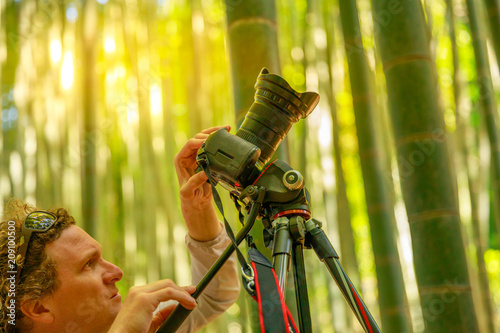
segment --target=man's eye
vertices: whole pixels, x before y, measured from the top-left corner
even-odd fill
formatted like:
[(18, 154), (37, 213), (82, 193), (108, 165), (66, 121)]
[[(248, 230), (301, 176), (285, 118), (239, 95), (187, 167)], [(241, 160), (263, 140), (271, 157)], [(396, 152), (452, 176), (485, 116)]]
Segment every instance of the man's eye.
[(90, 268), (92, 265), (92, 259), (91, 259), (85, 263), (84, 268)]

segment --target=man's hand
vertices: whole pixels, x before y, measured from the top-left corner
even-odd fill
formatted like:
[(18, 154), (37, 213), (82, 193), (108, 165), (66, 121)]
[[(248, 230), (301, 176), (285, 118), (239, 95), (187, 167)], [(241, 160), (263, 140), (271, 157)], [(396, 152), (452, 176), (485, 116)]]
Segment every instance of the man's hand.
[(147, 285), (131, 288), (121, 309), (114, 321), (108, 333), (151, 333), (155, 332), (167, 318), (174, 309), (177, 304), (173, 304), (162, 309), (156, 315), (152, 316), (160, 303), (170, 300), (176, 300), (187, 309), (194, 309), (196, 303), (194, 299), (190, 294), (194, 292), (196, 288), (195, 286), (179, 287), (170, 280), (160, 280)]
[(187, 142), (175, 157), (174, 161), (180, 188), (181, 210), (187, 226), (189, 235), (194, 239), (198, 241), (208, 241), (217, 237), (221, 231), (221, 226), (212, 203), (212, 193), (210, 184), (206, 183), (207, 177), (204, 172), (194, 173), (197, 167), (196, 158), (197, 152), (209, 135), (211, 133), (225, 127), (230, 131), (230, 126), (220, 126), (207, 129), (197, 134)]

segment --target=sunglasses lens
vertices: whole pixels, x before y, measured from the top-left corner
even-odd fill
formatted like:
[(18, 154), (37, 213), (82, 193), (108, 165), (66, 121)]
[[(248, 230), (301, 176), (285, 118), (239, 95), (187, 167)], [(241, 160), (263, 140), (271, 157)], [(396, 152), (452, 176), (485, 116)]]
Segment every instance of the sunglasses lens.
[(56, 221), (56, 217), (54, 215), (44, 212), (34, 212), (30, 214), (29, 214), (25, 222), (25, 227), (34, 230), (41, 231), (45, 231), (49, 229)]

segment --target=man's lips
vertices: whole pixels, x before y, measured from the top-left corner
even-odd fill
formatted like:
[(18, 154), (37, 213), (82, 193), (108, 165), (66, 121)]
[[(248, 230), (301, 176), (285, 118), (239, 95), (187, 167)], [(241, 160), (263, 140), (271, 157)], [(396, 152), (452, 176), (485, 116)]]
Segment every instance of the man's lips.
[(119, 296), (120, 296), (119, 292), (117, 291), (109, 298), (112, 299), (113, 299)]

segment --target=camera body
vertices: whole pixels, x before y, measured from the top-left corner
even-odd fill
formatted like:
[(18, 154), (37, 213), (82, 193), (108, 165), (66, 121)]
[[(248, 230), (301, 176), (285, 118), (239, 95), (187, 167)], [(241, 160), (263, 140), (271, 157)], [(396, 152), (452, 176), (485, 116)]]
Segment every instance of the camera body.
[(208, 167), (210, 174), (210, 178), (213, 183), (219, 183), (228, 191), (238, 196), (245, 187), (253, 183), (253, 179), (257, 177), (259, 172), (256, 165), (261, 154), (261, 150), (255, 145), (237, 136), (230, 134), (226, 128), (222, 128), (211, 134), (199, 150), (197, 156), (197, 162), (200, 167)]
[(220, 129), (209, 136), (198, 152), (197, 159), (200, 168), (208, 168), (210, 180), (214, 183), (219, 183), (229, 191), (238, 196), (245, 187), (253, 184), (266, 169), (267, 164), (293, 124), (299, 120), (308, 116), (314, 109), (319, 101), (319, 94), (312, 92), (298, 93), (280, 76), (269, 73), (267, 69), (263, 68), (258, 77), (255, 86), (256, 91), (254, 101), (249, 109), (241, 126), (235, 135), (230, 134), (225, 128)]

